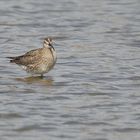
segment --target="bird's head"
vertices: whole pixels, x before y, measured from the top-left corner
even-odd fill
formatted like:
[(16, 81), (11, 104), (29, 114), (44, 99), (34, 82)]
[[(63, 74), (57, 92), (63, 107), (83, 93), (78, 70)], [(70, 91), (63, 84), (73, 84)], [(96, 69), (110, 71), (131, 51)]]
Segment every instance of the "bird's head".
[(48, 37), (44, 39), (43, 46), (47, 48), (51, 48), (52, 47), (53, 48), (52, 42), (52, 38)]

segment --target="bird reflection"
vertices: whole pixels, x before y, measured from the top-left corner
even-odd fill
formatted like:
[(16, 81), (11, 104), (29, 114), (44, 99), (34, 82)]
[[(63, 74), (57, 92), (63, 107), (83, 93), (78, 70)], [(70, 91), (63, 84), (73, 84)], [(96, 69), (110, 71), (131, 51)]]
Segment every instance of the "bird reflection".
[(31, 77), (20, 78), (16, 78), (17, 81), (26, 82), (27, 84), (31, 84), (36, 83), (38, 84), (51, 86), (53, 84), (53, 80), (52, 77), (48, 77), (38, 76), (29, 76)]

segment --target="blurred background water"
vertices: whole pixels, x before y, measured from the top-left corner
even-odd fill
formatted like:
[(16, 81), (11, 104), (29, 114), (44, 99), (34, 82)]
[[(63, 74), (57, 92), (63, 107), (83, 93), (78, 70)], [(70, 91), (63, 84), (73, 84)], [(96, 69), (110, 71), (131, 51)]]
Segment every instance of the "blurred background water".
[[(10, 0), (0, 0), (0, 139), (3, 140), (64, 140), (125, 140), (140, 140), (140, 7), (140, 0), (59, 0), (41, 0), (37, 1), (33, 0)], [(36, 48), (42, 47), (43, 38), (51, 35), (54, 39), (54, 46), (57, 52), (58, 59), (57, 63), (52, 71), (45, 75), (43, 79), (36, 77), (32, 77), (17, 66), (10, 63), (5, 57), (19, 55)]]

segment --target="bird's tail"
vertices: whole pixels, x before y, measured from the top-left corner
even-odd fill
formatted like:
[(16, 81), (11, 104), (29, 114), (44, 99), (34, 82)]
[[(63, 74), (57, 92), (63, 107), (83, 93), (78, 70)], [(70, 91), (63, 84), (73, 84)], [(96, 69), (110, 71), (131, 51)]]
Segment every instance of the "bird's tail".
[(14, 63), (16, 58), (17, 57), (5, 57), (11, 59), (10, 62), (10, 63)]

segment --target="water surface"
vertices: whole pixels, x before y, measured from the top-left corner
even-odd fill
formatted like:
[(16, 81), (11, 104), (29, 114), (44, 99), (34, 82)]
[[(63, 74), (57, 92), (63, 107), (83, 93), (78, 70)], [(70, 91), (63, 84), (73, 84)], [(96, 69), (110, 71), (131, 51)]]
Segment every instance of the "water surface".
[[(54, 140), (122, 140), (140, 140), (140, 25), (140, 2), (137, 0), (120, 0), (116, 1), (110, 0), (59, 0), (42, 0), (38, 1), (30, 0), (21, 0), (23, 1), (14, 0), (10, 1), (6, 0), (1, 0), (0, 5), (0, 81), (0, 136), (2, 140)], [(10, 63), (5, 57), (10, 56), (19, 55), (24, 53), (29, 50), (41, 47), (43, 38), (51, 35), (54, 39), (54, 46), (57, 52), (58, 60), (55, 68), (42, 79), (38, 77), (32, 77), (17, 66)]]

